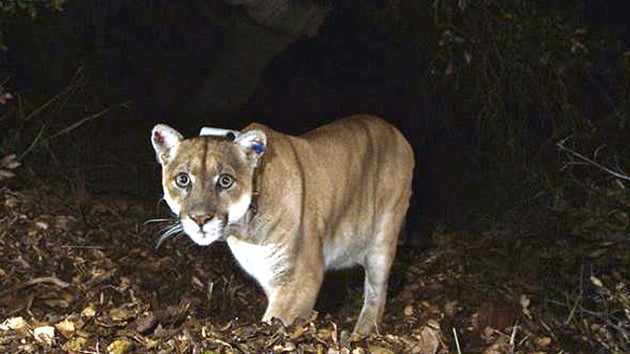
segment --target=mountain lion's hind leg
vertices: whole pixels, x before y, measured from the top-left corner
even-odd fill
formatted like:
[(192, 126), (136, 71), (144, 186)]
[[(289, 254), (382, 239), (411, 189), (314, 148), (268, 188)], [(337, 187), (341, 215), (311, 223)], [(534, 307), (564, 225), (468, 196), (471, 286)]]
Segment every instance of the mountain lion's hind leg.
[(386, 301), (388, 280), (390, 270), (396, 250), (397, 238), (404, 213), (389, 213), (389, 217), (384, 217), (379, 230), (376, 235), (372, 245), (364, 262), (365, 275), (364, 288), (364, 303), (359, 318), (353, 332), (360, 334), (367, 334), (377, 330), (383, 315)]
[(364, 297), (364, 303), (359, 318), (353, 332), (360, 334), (368, 334), (376, 330), (382, 317), (386, 299), (387, 287), (387, 282), (391, 261), (389, 262), (383, 257), (373, 256), (368, 259), (365, 266)]

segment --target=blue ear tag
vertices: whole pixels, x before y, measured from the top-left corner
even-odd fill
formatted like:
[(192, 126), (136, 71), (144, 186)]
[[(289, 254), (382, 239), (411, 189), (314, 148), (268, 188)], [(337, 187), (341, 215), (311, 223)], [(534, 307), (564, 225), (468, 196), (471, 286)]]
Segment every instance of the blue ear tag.
[(252, 145), (252, 147), (251, 147), (254, 152), (258, 154), (263, 153), (265, 150), (266, 152), (266, 147), (262, 145)]

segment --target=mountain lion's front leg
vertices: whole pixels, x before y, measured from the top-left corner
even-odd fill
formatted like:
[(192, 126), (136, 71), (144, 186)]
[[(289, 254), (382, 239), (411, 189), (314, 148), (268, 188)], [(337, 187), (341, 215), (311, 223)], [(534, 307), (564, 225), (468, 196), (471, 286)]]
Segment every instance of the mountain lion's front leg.
[(311, 315), (323, 278), (323, 269), (306, 272), (297, 270), (291, 280), (281, 285), (270, 290), (268, 296), (268, 305), (263, 318), (263, 322), (269, 322), (274, 318), (278, 318), (286, 325), (292, 324), (297, 320), (304, 319), (308, 319)]

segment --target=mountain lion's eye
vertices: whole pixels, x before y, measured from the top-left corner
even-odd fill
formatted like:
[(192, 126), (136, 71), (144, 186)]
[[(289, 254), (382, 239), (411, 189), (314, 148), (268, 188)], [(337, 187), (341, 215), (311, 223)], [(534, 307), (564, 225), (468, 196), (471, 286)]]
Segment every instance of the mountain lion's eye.
[(175, 181), (176, 185), (181, 188), (186, 188), (190, 183), (190, 177), (185, 173), (181, 173), (176, 176)]
[(222, 189), (227, 189), (231, 187), (234, 182), (234, 181), (233, 177), (227, 174), (223, 174), (219, 176), (218, 181), (218, 186)]

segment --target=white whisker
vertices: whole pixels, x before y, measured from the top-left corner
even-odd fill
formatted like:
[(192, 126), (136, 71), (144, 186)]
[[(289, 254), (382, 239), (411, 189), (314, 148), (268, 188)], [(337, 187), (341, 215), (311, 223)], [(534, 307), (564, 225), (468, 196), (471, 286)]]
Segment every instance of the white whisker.
[(144, 222), (143, 225), (146, 225), (154, 223), (166, 222), (173, 221), (177, 221), (177, 219), (171, 218), (156, 218), (154, 219), (149, 219)]
[(160, 237), (157, 242), (155, 249), (157, 250), (163, 242), (169, 238), (178, 236), (179, 235), (183, 232), (183, 228), (181, 224), (177, 222), (177, 224), (170, 226), (165, 227), (163, 230), (165, 230)]

